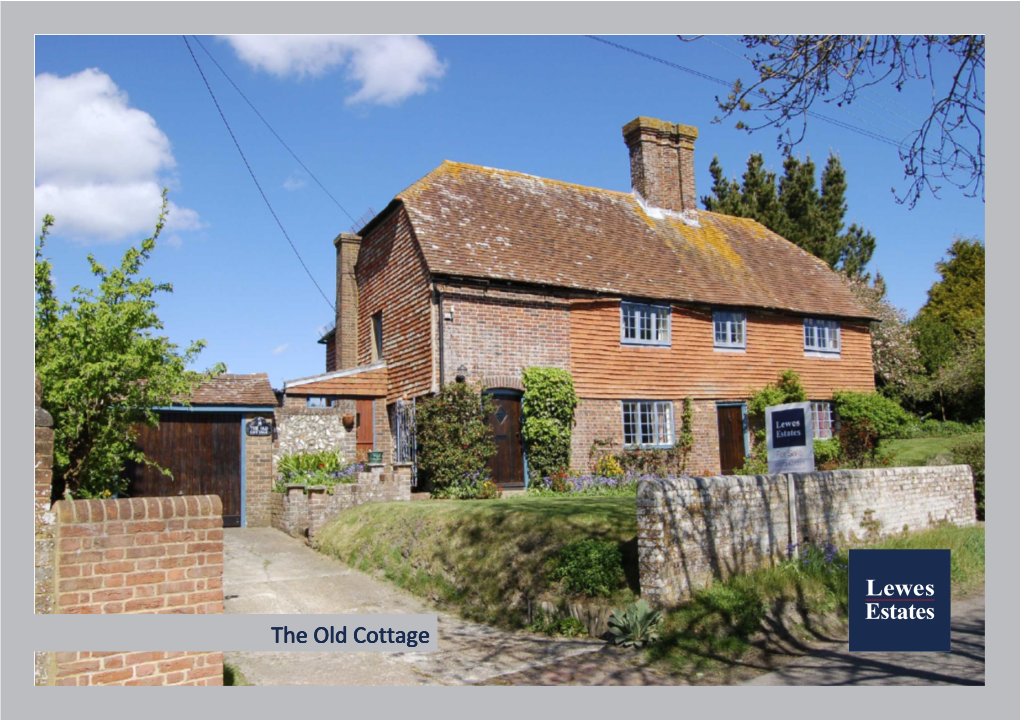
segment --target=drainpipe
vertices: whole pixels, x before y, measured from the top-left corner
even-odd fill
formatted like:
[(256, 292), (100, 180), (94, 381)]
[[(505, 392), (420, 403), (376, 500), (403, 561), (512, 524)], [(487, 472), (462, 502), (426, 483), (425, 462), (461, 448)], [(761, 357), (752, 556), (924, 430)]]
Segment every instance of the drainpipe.
[(445, 384), (445, 364), (444, 341), (445, 329), (444, 320), (443, 293), (437, 289), (438, 301), (439, 323), (439, 358), (440, 392)]

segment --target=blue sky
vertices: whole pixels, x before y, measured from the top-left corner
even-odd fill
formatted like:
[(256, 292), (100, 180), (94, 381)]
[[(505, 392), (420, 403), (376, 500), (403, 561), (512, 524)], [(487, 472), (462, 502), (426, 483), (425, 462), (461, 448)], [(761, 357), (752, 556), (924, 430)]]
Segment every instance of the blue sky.
[[(720, 85), (582, 37), (270, 38), (256, 36), (231, 40), (204, 36), (199, 39), (287, 143), (353, 217), (383, 209), (394, 195), (446, 159), (509, 169), (612, 190), (629, 191), (629, 163), (620, 128), (639, 114), (697, 126), (696, 165), (699, 197), (710, 189), (709, 162), (717, 154), (729, 176), (742, 174), (749, 153), (760, 152), (777, 172), (783, 164), (771, 129), (748, 136), (729, 121), (712, 125)], [(74, 284), (91, 284), (85, 254), (113, 266), (128, 246), (151, 233), (159, 187), (170, 186), (171, 223), (145, 272), (155, 280), (173, 282), (175, 294), (162, 297), (159, 310), (171, 339), (182, 345), (200, 337), (208, 342), (198, 365), (226, 362), (231, 372), (268, 372), (274, 385), (324, 370), (324, 349), (315, 340), (333, 313), (302, 268), (259, 195), (220, 118), (180, 36), (38, 36), (36, 44), (36, 216), (51, 212), (58, 221), (47, 248), (62, 298)], [(924, 197), (913, 211), (894, 202), (891, 187), (904, 188), (902, 166), (893, 146), (814, 120), (798, 152), (823, 165), (830, 151), (839, 152), (849, 180), (847, 221), (867, 226), (879, 241), (871, 267), (886, 276), (891, 300), (912, 314), (924, 303), (939, 261), (956, 234), (984, 238), (984, 203), (955, 191)], [(195, 43), (192, 47), (269, 200), (318, 284), (332, 299), (335, 261), (332, 239), (353, 224), (270, 133)], [(739, 45), (726, 36), (685, 44), (672, 36), (612, 37), (617, 42), (719, 78), (751, 77)], [(899, 139), (931, 100), (920, 86), (899, 94), (885, 86), (847, 112), (819, 106), (815, 110), (858, 127)]]

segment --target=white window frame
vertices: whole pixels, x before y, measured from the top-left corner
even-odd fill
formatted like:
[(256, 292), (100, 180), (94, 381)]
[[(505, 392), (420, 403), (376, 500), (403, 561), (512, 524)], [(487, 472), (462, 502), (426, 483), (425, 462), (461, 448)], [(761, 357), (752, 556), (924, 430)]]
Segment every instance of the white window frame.
[[(669, 347), (671, 343), (671, 306), (621, 301), (621, 319), (620, 334), (621, 344), (660, 347)], [(645, 329), (653, 338), (647, 339), (639, 337)], [(634, 337), (628, 337), (628, 331), (633, 331)], [(633, 316), (633, 322), (628, 322), (628, 316)]]
[[(624, 448), (672, 448), (675, 442), (675, 438), (672, 401), (627, 400), (622, 402), (622, 409)], [(628, 442), (628, 424), (631, 425), (632, 442)], [(666, 426), (663, 433), (659, 420), (663, 420)], [(665, 434), (665, 442), (661, 439)]]
[(839, 321), (814, 318), (805, 318), (803, 336), (805, 356), (838, 357), (841, 352), (841, 327)]
[[(715, 348), (721, 350), (746, 350), (747, 340), (747, 327), (746, 312), (740, 311), (726, 311), (718, 310), (713, 312), (713, 343)], [(734, 326), (739, 326), (739, 333), (740, 337), (738, 341), (732, 340)], [(721, 326), (725, 337), (724, 341), (720, 339), (720, 330)]]
[[(833, 404), (829, 401), (811, 401), (811, 416), (813, 432), (813, 438), (819, 440), (829, 439), (836, 436), (837, 430), (837, 420)], [(821, 418), (827, 415), (827, 428), (822, 427)]]
[(311, 409), (328, 409), (336, 406), (336, 398), (332, 396), (306, 396), (306, 408)]

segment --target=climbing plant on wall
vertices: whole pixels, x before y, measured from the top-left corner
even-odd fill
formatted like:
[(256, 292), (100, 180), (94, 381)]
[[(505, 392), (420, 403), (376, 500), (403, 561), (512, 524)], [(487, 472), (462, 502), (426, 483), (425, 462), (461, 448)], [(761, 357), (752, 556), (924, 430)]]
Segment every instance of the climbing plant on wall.
[(570, 468), (571, 436), (575, 410), (579, 403), (570, 372), (557, 368), (533, 367), (524, 370), (522, 378), (525, 389), (522, 401), (523, 424), (522, 433), (526, 448), (530, 475), (533, 480), (544, 478), (557, 470)]

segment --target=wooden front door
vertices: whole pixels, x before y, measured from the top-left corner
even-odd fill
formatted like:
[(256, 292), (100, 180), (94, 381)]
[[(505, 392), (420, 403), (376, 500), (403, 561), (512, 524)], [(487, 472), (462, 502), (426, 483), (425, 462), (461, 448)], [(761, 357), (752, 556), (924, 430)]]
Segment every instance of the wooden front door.
[(743, 408), (739, 405), (717, 407), (721, 475), (733, 475), (735, 470), (743, 466), (745, 459), (745, 442), (743, 416)]
[(357, 426), (356, 451), (358, 462), (366, 462), (368, 458), (368, 453), (374, 449), (374, 404), (372, 399), (356, 399)]
[(494, 482), (503, 487), (524, 485), (524, 469), (523, 448), (521, 434), (521, 398), (517, 396), (493, 395), (494, 412), (489, 416), (489, 423), (493, 430), (497, 453), (489, 460), (489, 468)]
[(172, 473), (171, 477), (150, 466), (133, 463), (128, 465), (129, 493), (132, 497), (177, 496), (186, 495), (219, 495), (223, 505), (223, 523), (225, 527), (241, 526), (241, 414), (182, 411), (162, 413), (159, 427), (140, 426), (137, 444), (149, 459)]

